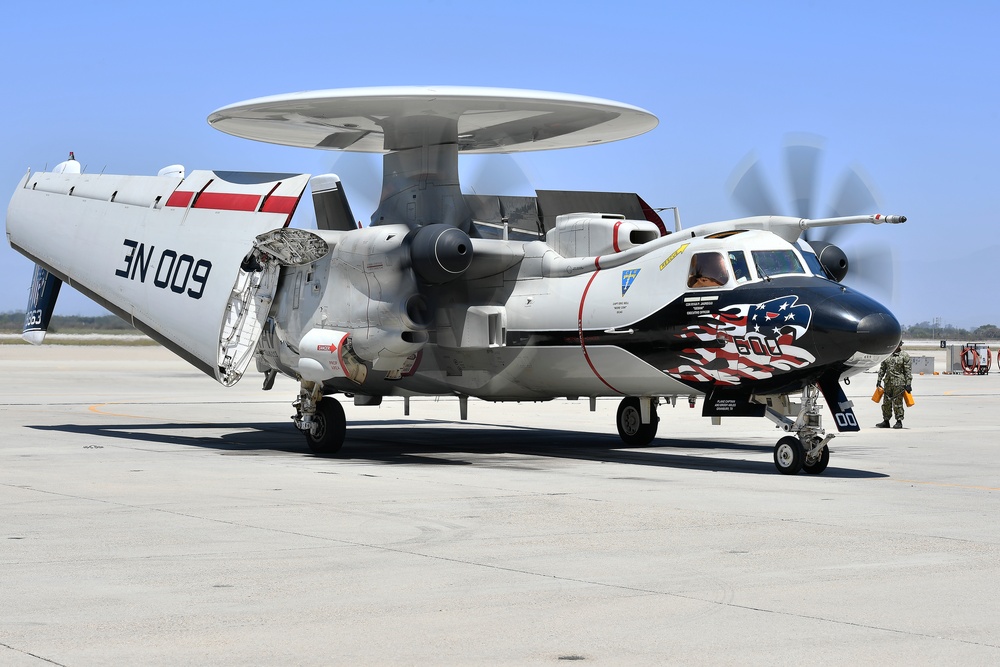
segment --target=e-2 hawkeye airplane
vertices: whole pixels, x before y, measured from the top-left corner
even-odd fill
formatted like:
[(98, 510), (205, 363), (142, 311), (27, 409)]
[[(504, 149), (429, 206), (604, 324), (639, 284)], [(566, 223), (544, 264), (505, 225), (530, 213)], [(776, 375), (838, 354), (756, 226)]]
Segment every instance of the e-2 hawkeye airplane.
[[(174, 164), (154, 176), (86, 175), (72, 158), (50, 173), (26, 173), (12, 197), (7, 214), (8, 242), (37, 265), (25, 322), (25, 338), (41, 343), (61, 283), (65, 282), (118, 315), (224, 385), (235, 385), (253, 360), (268, 390), (279, 372), (300, 382), (293, 421), (317, 455), (337, 454), (346, 438), (346, 418), (336, 395), (351, 397), (356, 405), (378, 405), (384, 396), (457, 396), (464, 420), (469, 396), (490, 401), (535, 401), (568, 397), (620, 397), (616, 428), (625, 444), (644, 447), (657, 435), (658, 405), (703, 397), (704, 416), (766, 416), (785, 433), (774, 447), (774, 462), (781, 473), (820, 473), (828, 466), (830, 435), (822, 428), (822, 394), (840, 432), (860, 429), (840, 383), (880, 362), (900, 341), (900, 325), (886, 307), (840, 282), (848, 266), (838, 247), (804, 240), (803, 232), (817, 227), (905, 222), (905, 217), (872, 214), (821, 219), (757, 216), (682, 228), (676, 212), (672, 229), (635, 193), (539, 191), (536, 197), (469, 195), (460, 190), (458, 163), (460, 153), (508, 153), (593, 145), (636, 136), (656, 127), (657, 117), (641, 108), (602, 99), (534, 91), (461, 87), (387, 87), (320, 91), (260, 98), (220, 108), (207, 118), (211, 126), (235, 136), (300, 147), (383, 153), (382, 197), (367, 226), (357, 223), (337, 175), (191, 171)], [(311, 185), (317, 230), (288, 227), (307, 184)]]

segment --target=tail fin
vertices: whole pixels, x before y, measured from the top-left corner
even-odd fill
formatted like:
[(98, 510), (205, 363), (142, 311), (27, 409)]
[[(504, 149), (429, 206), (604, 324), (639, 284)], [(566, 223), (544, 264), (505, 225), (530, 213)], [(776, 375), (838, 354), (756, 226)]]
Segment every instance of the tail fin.
[(325, 230), (351, 231), (358, 228), (339, 177), (333, 174), (322, 174), (314, 177), (310, 180), (318, 229)]
[(33, 345), (40, 345), (44, 340), (60, 289), (62, 281), (41, 266), (36, 265), (26, 310), (22, 338)]

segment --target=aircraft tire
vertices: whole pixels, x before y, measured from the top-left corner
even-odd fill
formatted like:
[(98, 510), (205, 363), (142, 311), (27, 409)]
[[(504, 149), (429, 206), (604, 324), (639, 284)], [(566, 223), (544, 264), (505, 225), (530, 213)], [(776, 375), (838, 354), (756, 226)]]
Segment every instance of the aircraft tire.
[(346, 434), (346, 417), (342, 406), (335, 398), (328, 396), (318, 402), (314, 418), (314, 430), (304, 432), (310, 451), (319, 456), (333, 456), (341, 450)]
[(798, 473), (802, 468), (805, 456), (804, 450), (802, 445), (798, 438), (787, 436), (780, 439), (775, 446), (774, 451), (774, 462), (776, 467), (781, 474), (792, 475)]
[(803, 461), (802, 469), (808, 474), (812, 474), (814, 475), (822, 473), (828, 467), (830, 456), (830, 452), (828, 446), (824, 445), (817, 460), (811, 463), (806, 460)]
[(656, 411), (656, 404), (650, 404), (650, 424), (641, 424), (641, 411), (639, 397), (625, 397), (620, 403), (617, 411), (616, 424), (621, 439), (626, 445), (639, 447), (649, 445), (655, 437), (659, 421)]

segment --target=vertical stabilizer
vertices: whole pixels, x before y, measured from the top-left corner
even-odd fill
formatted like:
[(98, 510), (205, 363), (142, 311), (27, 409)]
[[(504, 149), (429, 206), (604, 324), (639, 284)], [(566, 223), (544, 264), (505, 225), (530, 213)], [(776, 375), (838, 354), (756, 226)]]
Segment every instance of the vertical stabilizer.
[(42, 267), (36, 265), (29, 294), (29, 298), (26, 310), (22, 338), (33, 345), (40, 345), (44, 340), (60, 289), (62, 281)]
[(333, 174), (324, 174), (313, 177), (310, 181), (318, 229), (325, 230), (352, 231), (358, 228), (339, 177)]

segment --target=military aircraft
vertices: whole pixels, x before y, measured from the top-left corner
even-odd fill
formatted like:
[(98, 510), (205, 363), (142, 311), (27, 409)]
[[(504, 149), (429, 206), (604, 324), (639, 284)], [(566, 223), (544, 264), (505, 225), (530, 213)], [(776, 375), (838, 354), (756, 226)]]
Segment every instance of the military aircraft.
[[(635, 106), (589, 97), (535, 91), (466, 87), (390, 87), (329, 90), (265, 97), (223, 107), (207, 117), (212, 126), (231, 135), (290, 146), (383, 154), (382, 197), (367, 226), (356, 221), (339, 176), (192, 170), (171, 164), (155, 176), (86, 175), (72, 156), (49, 173), (26, 173), (13, 195), (6, 220), (9, 243), (37, 264), (25, 325), (25, 338), (41, 343), (60, 283), (67, 283), (115, 313), (224, 385), (234, 385), (254, 361), (269, 390), (279, 372), (300, 382), (293, 420), (315, 454), (336, 455), (346, 438), (346, 418), (337, 394), (359, 405), (378, 405), (384, 396), (456, 396), (465, 420), (469, 396), (490, 401), (535, 401), (568, 397), (620, 397), (616, 427), (626, 445), (647, 446), (658, 432), (657, 406), (702, 398), (705, 417), (764, 416), (786, 433), (774, 447), (774, 462), (780, 473), (820, 473), (828, 466), (830, 434), (822, 427), (822, 394), (839, 431), (857, 431), (859, 425), (840, 383), (882, 361), (900, 342), (900, 324), (882, 304), (839, 282), (848, 268), (843, 252), (826, 242), (806, 242), (804, 232), (827, 227), (904, 222), (906, 217), (873, 213), (825, 218), (761, 215), (683, 228), (676, 212), (670, 229), (636, 193), (537, 191), (535, 198), (464, 194), (459, 183), (458, 155), (560, 149), (615, 141), (646, 133), (659, 123), (653, 114)], [(288, 226), (307, 185), (311, 185), (317, 230)]]

